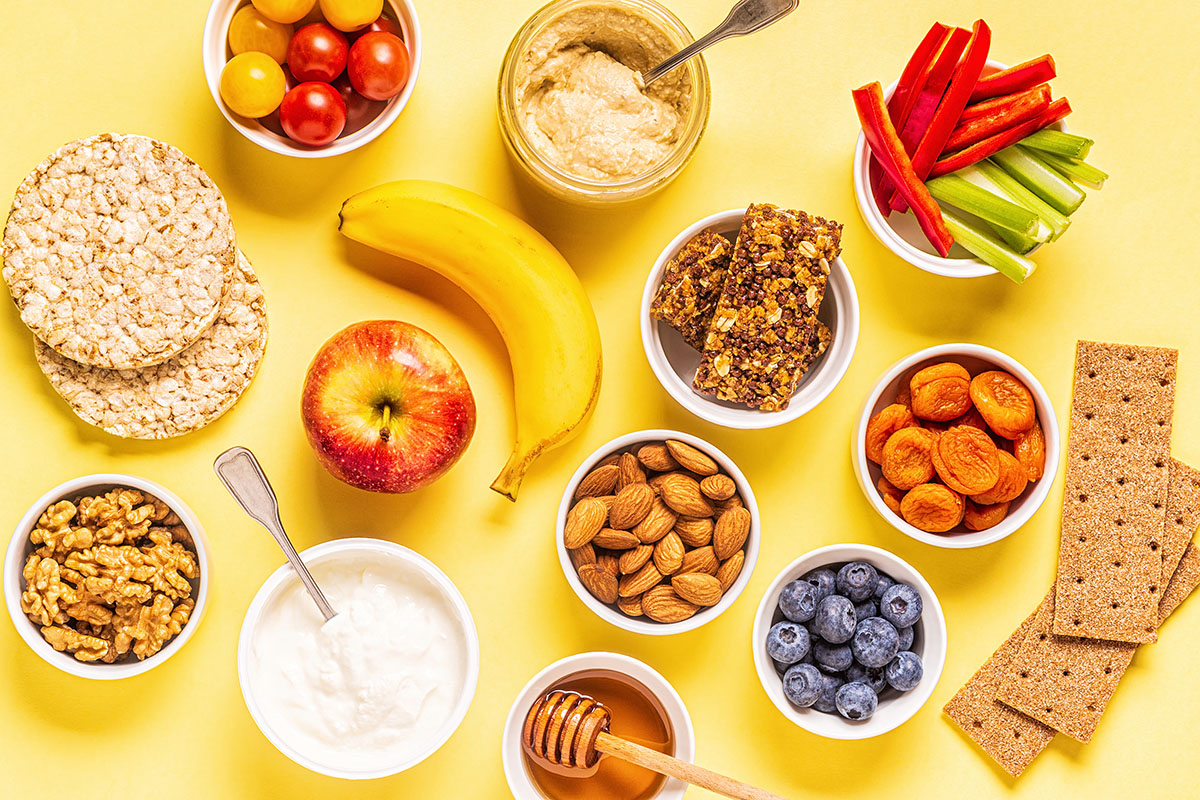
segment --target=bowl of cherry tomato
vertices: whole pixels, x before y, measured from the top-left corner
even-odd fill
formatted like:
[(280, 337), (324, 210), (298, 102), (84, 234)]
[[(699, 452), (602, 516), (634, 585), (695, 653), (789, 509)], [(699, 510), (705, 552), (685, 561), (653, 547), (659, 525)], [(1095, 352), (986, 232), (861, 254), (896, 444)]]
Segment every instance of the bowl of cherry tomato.
[(228, 122), (248, 139), (275, 153), (305, 158), (329, 157), (354, 150), (379, 136), (401, 113), (414, 89), (421, 57), (420, 27), (411, 0), (214, 0), (206, 20), (203, 45), (203, 64), (211, 95)]

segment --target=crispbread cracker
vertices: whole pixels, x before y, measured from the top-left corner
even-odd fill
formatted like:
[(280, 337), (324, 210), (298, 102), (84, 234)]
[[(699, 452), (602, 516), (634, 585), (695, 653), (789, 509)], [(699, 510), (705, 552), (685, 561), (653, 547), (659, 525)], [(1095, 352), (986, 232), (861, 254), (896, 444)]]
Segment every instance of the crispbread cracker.
[(1200, 585), (1200, 552), (1192, 542), (1187, 547), (1161, 599), (1159, 608), (1160, 624)]
[(997, 693), (1009, 663), (1021, 645), (1038, 612), (1034, 611), (944, 707), (944, 712), (974, 741), (1009, 773), (1015, 777), (1020, 776), (1037, 755), (1052, 741), (1056, 732), (1048, 726), (998, 702)]
[(1163, 565), (1158, 590), (1161, 595), (1175, 573), (1177, 567), (1196, 530), (1200, 525), (1200, 471), (1172, 458), (1166, 518), (1161, 544)]
[(82, 365), (61, 356), (39, 341), (36, 345), (37, 362), (54, 388), (83, 420), (112, 434), (129, 438), (158, 439), (184, 434), (205, 427), (233, 406), (254, 377), (266, 348), (267, 330), (265, 300), (260, 283), (247, 259), (239, 253), (239, 266), (216, 321), (194, 345), (161, 365), (134, 370), (109, 370)]
[(1078, 342), (1066, 472), (1066, 484), (1052, 629), (1059, 634), (1129, 642), (1151, 642), (1156, 636), (1158, 602), (1163, 562), (1157, 546), (1163, 535), (1168, 488), (1171, 434), (1177, 350)]
[(138, 135), (104, 134), (66, 144), (39, 164), (18, 187), (0, 248), (4, 260), (3, 275), (24, 322), (48, 347), (77, 362), (108, 368), (137, 368), (159, 364), (195, 343), (216, 317), (224, 289), (237, 264), (234, 233), (227, 205), (216, 185), (198, 165), (173, 146)]

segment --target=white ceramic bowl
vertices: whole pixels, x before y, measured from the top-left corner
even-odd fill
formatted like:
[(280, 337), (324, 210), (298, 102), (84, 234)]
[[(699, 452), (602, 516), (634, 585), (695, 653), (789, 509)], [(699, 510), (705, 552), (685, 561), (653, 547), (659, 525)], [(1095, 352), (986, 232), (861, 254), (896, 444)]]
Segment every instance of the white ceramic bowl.
[[(936, 275), (955, 278), (973, 278), (997, 274), (997, 270), (975, 257), (959, 244), (953, 246), (948, 257), (940, 257), (922, 232), (916, 219), (911, 212), (897, 213), (884, 217), (876, 205), (870, 189), (869, 167), (870, 155), (864, 136), (860, 130), (855, 150), (853, 166), (853, 180), (857, 204), (861, 215), (874, 236), (893, 253), (914, 266)], [(988, 74), (1006, 69), (1008, 65), (989, 59), (983, 73)], [(884, 92), (885, 100), (890, 98), (896, 87), (894, 82)], [(1061, 122), (1050, 127), (1059, 130), (1066, 130)]]
[[(5, 600), (10, 617), (19, 634), (36, 654), (48, 663), (69, 674), (94, 680), (114, 680), (141, 674), (163, 663), (182, 648), (200, 625), (208, 605), (210, 566), (207, 537), (195, 514), (180, 498), (159, 484), (130, 475), (108, 473), (84, 476), (66, 482), (48, 491), (32, 505), (17, 524), (6, 552), (3, 571)], [(144, 660), (108, 664), (100, 662), (81, 662), (69, 654), (57, 651), (44, 640), (39, 629), (21, 610), (20, 598), (25, 586), (23, 568), (29, 554), (35, 549), (28, 536), (48, 507), (62, 500), (75, 500), (81, 497), (99, 495), (118, 487), (131, 488), (153, 495), (173, 510), (191, 536), (200, 575), (192, 582), (195, 606), (184, 628), (158, 652)]]
[[(892, 365), (876, 383), (863, 408), (852, 440), (852, 461), (860, 487), (874, 509), (896, 529), (919, 541), (945, 548), (971, 548), (993, 543), (1010, 535), (1027, 522), (1046, 500), (1056, 474), (1061, 443), (1057, 419), (1048, 394), (1038, 380), (1018, 361), (994, 349), (975, 344), (954, 343), (927, 348), (904, 358)], [(1035, 398), (1038, 419), (1046, 439), (1046, 469), (1042, 478), (1028, 487), (1022, 495), (1011, 503), (1008, 514), (998, 525), (980, 532), (970, 531), (961, 525), (945, 535), (921, 531), (908, 523), (886, 506), (876, 486), (882, 475), (879, 465), (868, 460), (865, 453), (866, 430), (869, 419), (893, 401), (903, 381), (918, 369), (945, 361), (959, 362), (973, 375), (992, 369), (1007, 371), (1023, 382)]]
[(355, 132), (341, 137), (324, 147), (312, 147), (301, 144), (269, 129), (257, 120), (243, 117), (232, 112), (220, 97), (219, 85), (221, 72), (231, 56), (227, 43), (227, 35), (231, 19), (239, 8), (249, 4), (249, 0), (213, 0), (205, 24), (202, 47), (203, 67), (212, 98), (228, 122), (246, 138), (272, 152), (302, 158), (323, 158), (343, 154), (361, 147), (381, 135), (398, 117), (408, 102), (418, 78), (422, 54), (421, 29), (412, 0), (385, 0), (384, 11), (399, 22), (411, 59), (411, 69), (407, 84), (399, 94), (389, 99), (377, 117)]
[[(626, 631), (652, 635), (669, 635), (694, 630), (715, 619), (733, 604), (748, 584), (758, 557), (760, 542), (760, 515), (753, 492), (743, 473), (727, 455), (709, 443), (695, 436), (677, 431), (659, 429), (633, 432), (616, 438), (596, 450), (583, 461), (566, 486), (558, 510), (555, 537), (560, 564), (567, 581), (583, 603), (601, 618)], [(663, 441), (668, 439), (682, 441), (708, 454), (735, 482), (738, 493), (751, 516), (751, 526), (746, 542), (743, 568), (737, 579), (716, 605), (702, 609), (688, 619), (674, 623), (661, 623), (642, 617), (628, 617), (615, 607), (604, 604), (590, 593), (579, 579), (563, 540), (566, 519), (579, 483), (598, 463), (610, 455), (646, 443)]]
[[(755, 615), (751, 642), (755, 667), (761, 683), (768, 696), (781, 713), (798, 726), (812, 733), (832, 739), (866, 739), (891, 731), (915, 715), (931, 696), (943, 670), (947, 649), (947, 632), (943, 611), (934, 592), (922, 575), (906, 562), (885, 550), (861, 544), (839, 544), (818, 548), (796, 559), (779, 573), (765, 592)], [(783, 693), (782, 680), (766, 650), (767, 635), (772, 625), (784, 618), (778, 607), (778, 598), (785, 585), (815, 569), (852, 561), (865, 561), (898, 582), (909, 584), (920, 593), (923, 604), (922, 617), (914, 627), (914, 640), (910, 649), (921, 657), (925, 671), (917, 688), (905, 693), (889, 693), (881, 698), (876, 713), (866, 721), (850, 721), (837, 714), (793, 706)]]
[(451, 580), (433, 563), (413, 550), (388, 541), (369, 538), (349, 538), (325, 542), (307, 549), (299, 555), (309, 565), (353, 555), (398, 559), (413, 567), (437, 586), (457, 618), (466, 649), (465, 674), (461, 694), (453, 712), (436, 735), (430, 737), (423, 751), (409, 758), (375, 770), (347, 770), (320, 764), (296, 750), (275, 730), (257, 702), (252, 677), (252, 647), (256, 628), (264, 612), (280, 593), (299, 584), (299, 577), (289, 564), (284, 563), (266, 581), (254, 597), (245, 615), (238, 642), (238, 677), (246, 706), (263, 735), (282, 753), (298, 764), (320, 774), (342, 779), (368, 779), (385, 777), (405, 771), (432, 755), (447, 741), (463, 720), (475, 693), (480, 667), (479, 646), (477, 632), (466, 601)]
[(742, 405), (714, 399), (696, 392), (691, 385), (700, 361), (700, 354), (691, 348), (673, 328), (651, 317), (650, 308), (668, 263), (691, 238), (708, 227), (734, 241), (746, 210), (742, 208), (717, 213), (698, 221), (681, 232), (660, 254), (645, 283), (640, 312), (641, 339), (646, 357), (658, 381), (674, 400), (701, 419), (725, 427), (744, 430), (770, 428), (795, 420), (814, 408), (829, 395), (843, 377), (854, 354), (859, 332), (859, 304), (853, 281), (843, 260), (839, 257), (831, 266), (827, 290), (817, 317), (831, 329), (831, 343), (803, 377), (787, 409), (775, 412), (761, 412)]
[[(656, 671), (642, 662), (624, 655), (608, 652), (592, 652), (570, 656), (548, 666), (531, 679), (519, 693), (510, 710), (502, 730), (501, 753), (506, 780), (515, 800), (545, 800), (545, 795), (535, 786), (527, 768), (521, 738), (524, 719), (531, 705), (555, 686), (574, 676), (600, 675), (607, 674), (620, 678), (628, 678), (641, 685), (660, 705), (660, 713), (669, 723), (675, 742), (674, 756), (690, 763), (695, 756), (695, 735), (691, 720), (683, 701), (671, 685)], [(682, 800), (688, 785), (675, 779), (667, 779), (650, 800)]]

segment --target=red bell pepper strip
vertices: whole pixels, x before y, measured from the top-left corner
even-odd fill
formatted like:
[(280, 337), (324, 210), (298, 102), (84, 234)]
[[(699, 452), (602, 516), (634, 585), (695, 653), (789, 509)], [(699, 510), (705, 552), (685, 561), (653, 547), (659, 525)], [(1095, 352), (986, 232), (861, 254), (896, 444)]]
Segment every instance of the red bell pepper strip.
[[(957, 66), (953, 77), (916, 150), (912, 155), (913, 169), (921, 181), (926, 179), (952, 133), (986, 64), (991, 38), (990, 27), (982, 19), (975, 21), (970, 43), (962, 60)], [(894, 211), (903, 211), (907, 207), (902, 195), (895, 193), (892, 198), (891, 205)]]
[(1049, 91), (1042, 95), (1035, 91), (1017, 96), (1018, 101), (988, 116), (976, 117), (965, 122), (960, 122), (944, 145), (943, 154), (947, 154), (967, 147), (1034, 117), (1046, 110), (1050, 106)]
[(1019, 142), (1028, 136), (1065, 118), (1072, 111), (1066, 98), (1058, 98), (1048, 108), (1036, 117), (988, 138), (956, 153), (942, 158), (936, 162), (929, 177), (937, 177), (948, 174), (981, 161), (1010, 146)]
[(959, 127), (968, 120), (993, 114), (1025, 101), (1026, 98), (1032, 96), (1044, 99), (1047, 106), (1052, 101), (1052, 94), (1048, 84), (1043, 83), (1025, 91), (1009, 95), (1005, 95), (968, 105), (964, 110), (959, 122)]
[[(901, 130), (907, 120), (920, 90), (925, 84), (936, 57), (952, 30), (948, 26), (935, 22), (916, 49), (906, 65), (888, 102), (889, 115), (894, 127)], [(887, 203), (892, 190), (883, 191), (884, 173), (877, 160), (872, 155), (869, 166), (870, 186), (877, 205), (885, 216), (891, 212)]]
[(1011, 94), (1025, 90), (1050, 80), (1056, 76), (1056, 70), (1053, 58), (1047, 54), (1032, 60), (981, 78), (972, 92), (969, 102), (974, 103), (990, 98)]
[(852, 94), (867, 144), (892, 182), (908, 201), (924, 233), (940, 254), (945, 258), (953, 244), (953, 239), (946, 227), (939, 207), (924, 184), (916, 175), (885, 107), (880, 83), (875, 82), (854, 90)]

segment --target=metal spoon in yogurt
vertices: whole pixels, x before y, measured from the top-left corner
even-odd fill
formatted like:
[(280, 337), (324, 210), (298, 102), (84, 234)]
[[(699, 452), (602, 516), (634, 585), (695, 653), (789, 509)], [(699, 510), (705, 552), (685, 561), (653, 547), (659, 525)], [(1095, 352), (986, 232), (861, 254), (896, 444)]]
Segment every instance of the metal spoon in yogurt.
[(739, 0), (724, 21), (710, 32), (649, 70), (638, 75), (639, 84), (644, 87), (652, 83), (711, 45), (729, 38), (742, 36), (759, 31), (799, 8), (800, 0)]
[(251, 451), (244, 447), (234, 447), (220, 454), (214, 462), (214, 469), (222, 482), (249, 516), (261, 524), (276, 540), (327, 622), (336, 615), (289, 539), (282, 526), (277, 498), (265, 474)]

